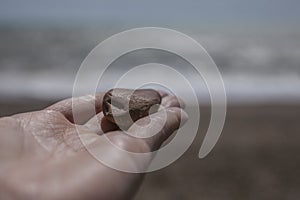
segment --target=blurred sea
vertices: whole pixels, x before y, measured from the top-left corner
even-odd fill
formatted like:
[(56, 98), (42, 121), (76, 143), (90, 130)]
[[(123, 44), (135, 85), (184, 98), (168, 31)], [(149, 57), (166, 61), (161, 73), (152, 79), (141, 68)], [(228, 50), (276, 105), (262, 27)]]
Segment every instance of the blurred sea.
[[(110, 36), (124, 30), (106, 26), (95, 28), (52, 26), (13, 26), (5, 25), (0, 27), (0, 101), (5, 101), (9, 99), (17, 101), (23, 98), (32, 98), (46, 100), (54, 100), (71, 96), (75, 76), (83, 60), (96, 45)], [(300, 34), (293, 32), (250, 34), (242, 31), (234, 33), (200, 32), (187, 34), (203, 45), (217, 65), (223, 77), (229, 104), (260, 103), (296, 103), (300, 101)], [(154, 51), (137, 53), (134, 58), (130, 56), (121, 63), (115, 65), (115, 69), (106, 74), (107, 78), (114, 77), (117, 70), (124, 66), (135, 66), (137, 58), (152, 61), (163, 62), (171, 66), (181, 62), (177, 59)], [(204, 97), (204, 101), (208, 101), (208, 95), (204, 83), (200, 83), (197, 92)], [(197, 77), (192, 74), (191, 81), (197, 85)], [(164, 77), (168, 80), (173, 78), (169, 76)], [(182, 64), (182, 68), (189, 67)]]

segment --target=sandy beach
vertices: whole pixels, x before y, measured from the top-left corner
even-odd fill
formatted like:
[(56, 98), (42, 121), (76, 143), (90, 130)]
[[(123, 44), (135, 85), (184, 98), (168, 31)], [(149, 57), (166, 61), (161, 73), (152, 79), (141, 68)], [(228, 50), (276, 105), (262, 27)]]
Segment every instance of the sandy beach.
[[(300, 105), (275, 105), (269, 106), (241, 106), (229, 107), (225, 126), (220, 139), (212, 152), (204, 159), (200, 160), (197, 156), (206, 126), (202, 126), (195, 141), (189, 150), (177, 161), (168, 167), (160, 171), (149, 174), (146, 179), (136, 199), (153, 199), (153, 195), (157, 199), (203, 199), (207, 200), (260, 199), (264, 200), (269, 199), (298, 199), (300, 186), (300, 172), (299, 174), (300, 160), (299, 151), (300, 127), (298, 123), (300, 111)], [(202, 109), (204, 117), (209, 115), (208, 109)], [(201, 122), (208, 123), (207, 117)]]

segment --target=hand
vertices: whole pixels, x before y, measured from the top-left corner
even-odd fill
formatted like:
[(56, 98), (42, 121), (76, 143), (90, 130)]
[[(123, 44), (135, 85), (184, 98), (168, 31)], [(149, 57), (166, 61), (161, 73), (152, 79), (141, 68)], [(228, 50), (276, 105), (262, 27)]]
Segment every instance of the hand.
[[(79, 130), (80, 137), (75, 127), (72, 111), (72, 98), (57, 103), (43, 110), (39, 111), (20, 114), (0, 119), (0, 199), (20, 199), (24, 200), (35, 199), (52, 200), (73, 199), (129, 199), (135, 194), (142, 180), (143, 174), (125, 173), (109, 168), (90, 155), (79, 138), (84, 138), (87, 145), (97, 151), (103, 151), (114, 160), (120, 163), (128, 161), (115, 154), (111, 147), (101, 143), (100, 138), (106, 136), (122, 149), (134, 152), (148, 152), (157, 149), (179, 126), (181, 122), (187, 121), (187, 115), (179, 107), (179, 103), (176, 97), (160, 92), (162, 96), (162, 105), (166, 107), (167, 119), (161, 131), (151, 138), (143, 139), (135, 138), (124, 133), (114, 125), (104, 119), (101, 110), (103, 93), (95, 96), (85, 96), (73, 100), (76, 110), (80, 112), (82, 117), (76, 126)], [(129, 132), (145, 134), (151, 134), (156, 126), (160, 125), (163, 112), (160, 111), (151, 115), (154, 125), (142, 130), (134, 126), (130, 127)], [(151, 158), (138, 162), (132, 161), (133, 166), (139, 168), (147, 167)], [(86, 109), (94, 100), (97, 114), (94, 118)], [(148, 122), (149, 116), (136, 121), (139, 125)], [(102, 130), (97, 129), (99, 122)]]

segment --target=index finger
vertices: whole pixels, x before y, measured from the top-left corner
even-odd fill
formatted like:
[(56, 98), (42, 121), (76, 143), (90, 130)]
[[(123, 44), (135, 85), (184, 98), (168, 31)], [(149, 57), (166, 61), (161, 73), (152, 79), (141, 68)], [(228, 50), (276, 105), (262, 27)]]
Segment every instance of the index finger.
[[(97, 113), (101, 112), (102, 108), (102, 104), (104, 93), (98, 93), (95, 95), (89, 95), (73, 98), (66, 99), (56, 103), (46, 108), (45, 110), (48, 110), (57, 111), (63, 114), (70, 122), (74, 123), (74, 118), (73, 116), (74, 108), (76, 108), (76, 113), (80, 113), (80, 118), (76, 119), (76, 123), (78, 124), (82, 124), (86, 122)], [(94, 109), (92, 110), (90, 109), (93, 104), (94, 104)]]

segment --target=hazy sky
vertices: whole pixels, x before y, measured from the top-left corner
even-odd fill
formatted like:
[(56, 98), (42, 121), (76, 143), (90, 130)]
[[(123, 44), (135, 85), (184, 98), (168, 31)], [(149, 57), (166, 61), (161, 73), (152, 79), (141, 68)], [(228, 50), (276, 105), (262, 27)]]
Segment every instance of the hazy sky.
[(179, 23), (225, 23), (238, 24), (243, 23), (269, 25), (271, 24), (287, 26), (295, 26), (300, 24), (300, 1), (296, 0), (211, 0), (207, 1), (191, 0), (128, 0), (129, 1), (121, 0), (118, 1), (114, 0), (103, 1), (99, 0), (51, 0), (47, 1), (37, 0), (0, 0), (0, 21), (9, 22), (15, 21), (19, 22), (46, 21), (51, 21), (55, 22), (64, 21), (83, 21), (106, 20), (148, 22)]

